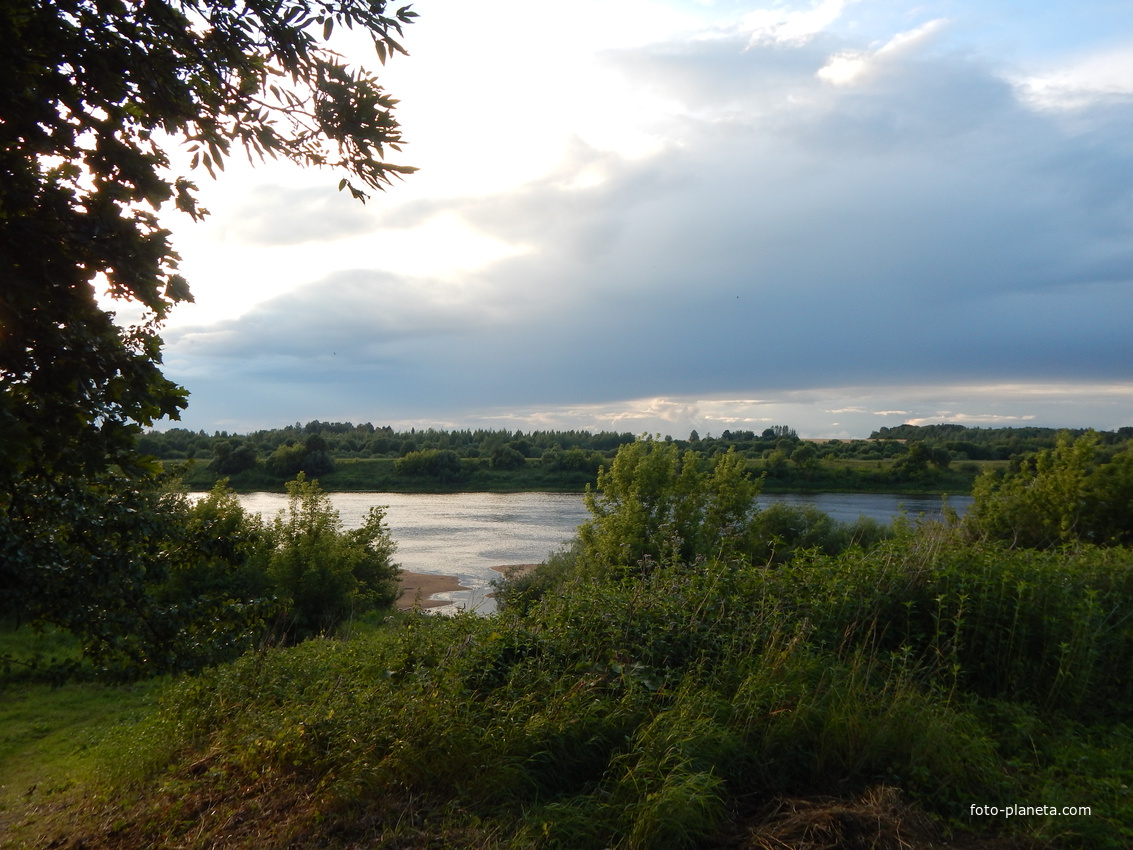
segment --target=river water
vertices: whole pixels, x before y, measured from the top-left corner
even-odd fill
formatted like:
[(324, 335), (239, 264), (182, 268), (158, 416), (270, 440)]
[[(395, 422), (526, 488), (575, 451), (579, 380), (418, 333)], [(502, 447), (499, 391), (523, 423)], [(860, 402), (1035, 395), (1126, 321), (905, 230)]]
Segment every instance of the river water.
[[(450, 604), (432, 611), (450, 614), (463, 608), (489, 614), (495, 607), (489, 596), (491, 580), (500, 576), (492, 567), (540, 562), (570, 541), (578, 525), (588, 518), (581, 494), (543, 493), (506, 493), (415, 494), (362, 492), (328, 494), (345, 527), (358, 527), (371, 506), (386, 506), (386, 522), (398, 547), (395, 558), (405, 570), (455, 576), (470, 590), (437, 595)], [(888, 524), (903, 511), (910, 517), (939, 515), (942, 505), (940, 497), (851, 493), (843, 494), (772, 494), (761, 496), (761, 506), (780, 501), (793, 506), (813, 505), (841, 522), (853, 522), (863, 515)], [(275, 493), (252, 493), (239, 496), (244, 507), (270, 518), (287, 505), (287, 495)], [(949, 506), (962, 514), (971, 502), (970, 496), (955, 496), (948, 499)]]

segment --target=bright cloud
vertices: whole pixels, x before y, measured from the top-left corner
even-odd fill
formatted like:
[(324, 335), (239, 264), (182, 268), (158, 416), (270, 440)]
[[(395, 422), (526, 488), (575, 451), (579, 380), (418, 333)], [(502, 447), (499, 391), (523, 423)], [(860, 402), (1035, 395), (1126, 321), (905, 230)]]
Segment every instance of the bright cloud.
[(1043, 110), (1078, 110), (1115, 98), (1127, 100), (1133, 97), (1133, 42), (1118, 47), (1101, 50), (1077, 57), (1067, 63), (1031, 74), (1015, 76), (1013, 81), (1023, 101), (1035, 108)]
[(840, 86), (853, 84), (870, 74), (877, 71), (887, 63), (898, 61), (903, 57), (913, 55), (927, 47), (948, 24), (947, 19), (935, 19), (907, 32), (899, 33), (874, 52), (853, 51), (843, 51), (833, 54), (824, 66), (817, 71), (817, 76), (824, 81)]

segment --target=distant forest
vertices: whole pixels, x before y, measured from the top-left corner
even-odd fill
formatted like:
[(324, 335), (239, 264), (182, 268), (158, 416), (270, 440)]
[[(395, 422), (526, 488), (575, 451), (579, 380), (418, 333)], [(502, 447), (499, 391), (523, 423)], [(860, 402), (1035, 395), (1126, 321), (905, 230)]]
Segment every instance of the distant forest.
[[(277, 489), (301, 472), (318, 479), (330, 490), (581, 490), (595, 481), (599, 468), (608, 465), (620, 446), (639, 438), (629, 432), (470, 430), (411, 429), (399, 431), (389, 426), (315, 421), (245, 434), (196, 431), (177, 428), (140, 435), (138, 449), (176, 470), (191, 489), (206, 489), (223, 477), (239, 490)], [(985, 468), (997, 468), (1026, 454), (1054, 446), (1060, 430), (1048, 428), (976, 428), (955, 424), (905, 425), (879, 429), (863, 440), (805, 440), (787, 425), (774, 426), (761, 431), (725, 430), (717, 436), (692, 433), (685, 439), (657, 437), (697, 451), (706, 462), (719, 453), (733, 450), (746, 458), (750, 474), (764, 477), (764, 490), (969, 491), (976, 475)], [(1133, 438), (1133, 427), (1099, 433), (1101, 447), (1115, 447)], [(1087, 429), (1071, 429), (1072, 437), (1085, 433)]]
[[(944, 423), (919, 426), (907, 424), (893, 427), (882, 427), (871, 434), (869, 439), (916, 441), (946, 449), (954, 454), (975, 460), (1007, 460), (1022, 454), (1053, 446), (1058, 434), (1065, 432), (1076, 438), (1091, 429), (1057, 429), (1040, 427), (984, 428)], [(1116, 445), (1133, 438), (1133, 427), (1123, 427), (1113, 431), (1098, 431), (1102, 445)]]

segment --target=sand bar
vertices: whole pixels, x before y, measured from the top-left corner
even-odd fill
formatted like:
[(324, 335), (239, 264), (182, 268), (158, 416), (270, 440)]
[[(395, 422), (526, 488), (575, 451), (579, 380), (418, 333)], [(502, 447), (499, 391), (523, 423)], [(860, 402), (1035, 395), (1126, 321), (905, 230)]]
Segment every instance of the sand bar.
[[(453, 576), (407, 571), (403, 570), (399, 576), (401, 590), (396, 605), (399, 610), (410, 610), (417, 606), (424, 608), (440, 607), (451, 604), (450, 600), (436, 599), (434, 595), (448, 592), (472, 590), (460, 583), (459, 579)], [(539, 564), (494, 565), (491, 569), (505, 576), (527, 574)]]
[(424, 608), (438, 607), (450, 604), (448, 600), (434, 598), (435, 594), (472, 589), (462, 585), (456, 577), (443, 575), (412, 572), (403, 570), (399, 576), (401, 591), (396, 603), (399, 610), (409, 610), (417, 606)]

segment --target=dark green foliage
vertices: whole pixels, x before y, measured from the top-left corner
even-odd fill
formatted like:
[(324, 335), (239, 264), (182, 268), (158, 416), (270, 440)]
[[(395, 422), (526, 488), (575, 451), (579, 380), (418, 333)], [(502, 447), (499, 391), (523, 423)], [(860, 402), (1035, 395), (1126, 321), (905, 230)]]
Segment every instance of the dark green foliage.
[[(785, 797), (857, 798), (880, 786), (897, 789), (936, 820), (920, 822), (933, 841), (948, 831), (987, 830), (969, 814), (973, 802), (1091, 805), (1101, 817), (1016, 818), (997, 827), (1024, 838), (1052, 838), (1052, 847), (1124, 848), (1133, 832), (1133, 807), (1127, 795), (1133, 760), (1133, 553), (1124, 547), (1032, 550), (973, 540), (958, 523), (899, 523), (892, 537), (869, 542), (809, 511), (754, 511), (755, 486), (733, 452), (709, 461), (669, 443), (642, 441), (621, 448), (577, 543), (532, 573), (500, 583), (501, 610), (494, 618), (404, 615), (350, 641), (312, 640), (290, 650), (264, 650), (175, 685), (134, 745), (124, 777), (150, 777), (250, 817), (257, 810), (244, 789), (263, 781), (305, 803), (287, 814), (293, 833), (324, 843), (329, 823), (356, 846), (441, 845), (457, 834), (482, 847), (642, 848), (748, 846), (762, 833), (765, 806)], [(315, 541), (333, 524), (317, 493), (299, 481), (290, 517), (276, 521), (275, 564), (288, 570), (308, 547), (277, 530), (284, 525)], [(177, 806), (157, 790), (146, 805), (166, 833), (181, 836), (200, 821), (167, 815)], [(750, 560), (749, 549), (771, 531), (777, 563)], [(123, 841), (137, 844), (145, 831), (126, 819)]]
[(747, 475), (743, 458), (731, 451), (716, 458), (711, 473), (700, 470), (701, 456), (690, 450), (682, 456), (675, 443), (641, 440), (622, 447), (608, 469), (600, 470), (596, 490), (586, 490), (586, 504), (593, 517), (578, 530), (586, 558), (592, 562), (630, 567), (672, 560), (690, 561), (694, 559), (742, 551), (748, 541), (759, 485)]
[(255, 468), (258, 462), (256, 450), (250, 443), (240, 443), (234, 447), (229, 441), (220, 441), (213, 446), (214, 457), (209, 465), (209, 469), (220, 475), (227, 476)]
[[(880, 782), (895, 786), (953, 828), (988, 829), (967, 814), (973, 800), (1095, 805), (1095, 818), (1017, 819), (1006, 827), (1032, 835), (1063, 834), (1056, 846), (1124, 847), (1133, 812), (1117, 786), (1130, 778), (1130, 667), (1133, 662), (1133, 564), (1127, 551), (1084, 550), (1072, 556), (972, 547), (945, 526), (923, 526), (866, 553), (856, 548), (834, 557), (810, 553), (774, 570), (723, 560), (662, 564), (633, 578), (574, 574), (565, 565), (555, 590), (489, 619), (412, 617), (350, 642), (311, 641), (293, 650), (256, 655), (175, 687), (137, 760), (157, 767), (181, 746), (209, 754), (212, 776), (270, 775), (320, 797), (319, 809), (359, 821), (361, 810), (396, 812), (402, 805), (513, 836), (498, 846), (649, 847), (725, 845), (753, 827), (750, 817), (775, 796), (852, 796)], [(421, 828), (446, 829), (427, 817)]]
[(809, 467), (813, 466), (819, 454), (813, 444), (806, 443), (793, 450), (790, 455), (791, 461), (800, 467)]
[(1015, 468), (1000, 478), (988, 472), (978, 479), (973, 490), (974, 502), (966, 518), (967, 527), (975, 535), (1003, 541), (1018, 546), (1047, 548), (1081, 541), (1103, 545), (1133, 543), (1133, 451), (1127, 442), (1109, 456), (1102, 453), (1097, 435), (1090, 431), (1073, 440), (1068, 432), (1063, 432), (1056, 446), (1021, 459)]
[(863, 517), (851, 524), (837, 522), (828, 515), (812, 506), (793, 507), (780, 503), (773, 503), (759, 512), (754, 519), (751, 535), (752, 544), (748, 551), (755, 562), (780, 563), (789, 560), (796, 551), (816, 549), (826, 554), (835, 555), (852, 546), (868, 549), (890, 535), (890, 529), (875, 520)]
[(523, 467), (526, 463), (526, 459), (523, 452), (511, 445), (496, 447), (492, 452), (490, 459), (492, 469), (517, 469)]
[(783, 439), (798, 440), (797, 432), (791, 427), (783, 425), (776, 425), (762, 431), (762, 438), (766, 440), (776, 440)]
[(312, 476), (323, 475), (333, 471), (334, 462), (329, 453), (326, 441), (316, 435), (308, 437), (302, 444), (289, 443), (279, 446), (265, 461), (265, 471), (278, 478), (291, 479), (301, 473)]
[[(282, 157), (301, 164), (339, 168), (347, 175), (339, 185), (358, 197), (413, 169), (383, 161), (402, 141), (390, 98), (367, 72), (348, 69), (326, 43), (335, 24), (370, 33), (381, 61), (402, 48), (395, 38), (415, 15), (404, 7), (387, 17), (385, 2), (346, 0), (331, 7), (321, 3), (131, 2), (116, 0), (13, 0), (0, 6), (0, 421), (0, 613), (59, 625), (82, 636), (88, 656), (147, 669), (176, 668), (187, 635), (211, 617), (225, 635), (246, 617), (205, 603), (159, 607), (149, 591), (165, 580), (172, 559), (164, 547), (178, 538), (180, 513), (168, 507), (153, 485), (155, 470), (134, 447), (140, 429), (185, 408), (187, 393), (162, 376), (160, 326), (174, 306), (192, 299), (159, 215), (178, 210), (200, 219), (193, 183), (170, 172), (164, 145), (187, 143), (194, 160), (215, 177), (236, 144), (253, 157)], [(217, 474), (234, 473), (255, 465), (255, 451), (241, 447), (216, 458)], [(97, 287), (142, 314), (128, 325), (101, 306)], [(298, 468), (327, 471), (330, 456), (313, 453)], [(191, 650), (190, 666), (212, 650)], [(212, 645), (203, 630), (192, 645)]]
[[(1006, 460), (1014, 456), (1053, 447), (1060, 433), (1060, 429), (1036, 427), (990, 428), (970, 427), (949, 422), (935, 425), (905, 425), (881, 428), (869, 435), (871, 440), (904, 441), (940, 447), (959, 454), (970, 460)], [(1125, 428), (1106, 435), (1107, 441), (1119, 442), (1129, 440), (1130, 434)], [(1085, 434), (1087, 429), (1079, 429), (1069, 432), (1075, 437)]]
[(907, 452), (896, 460), (893, 466), (893, 470), (896, 474), (910, 476), (923, 475), (929, 471), (930, 466), (939, 469), (945, 469), (951, 464), (951, 455), (948, 450), (940, 447), (930, 447), (920, 442), (912, 442), (907, 445)]
[(78, 637), (85, 657), (108, 672), (136, 675), (191, 669), (236, 655), (262, 634), (263, 623), (275, 610), (249, 560), (258, 540), (241, 530), (245, 519), (241, 508), (218, 492), (193, 507), (181, 495), (123, 480), (118, 487), (46, 491), (39, 496), (48, 503), (35, 515), (39, 517), (67, 516), (68, 522), (45, 525), (30, 545), (20, 537), (28, 531), (31, 512), (26, 513), (20, 534), (2, 535), (5, 567), (11, 571), (11, 580), (4, 590), (8, 616), (16, 622), (57, 625)]
[(378, 607), (387, 606), (396, 598), (396, 577), (399, 569), (392, 559), (395, 546), (385, 525), (383, 508), (372, 508), (360, 528), (345, 530), (327, 495), (314, 483), (301, 476), (288, 485), (289, 508), (274, 519), (268, 534), (269, 548), (266, 555), (266, 571), (275, 592), (283, 602), (282, 630), (288, 640), (293, 641), (320, 634), (331, 634), (346, 621)]
[(525, 612), (546, 594), (561, 589), (578, 571), (582, 548), (580, 541), (576, 538), (570, 546), (552, 554), (537, 568), (493, 580), (497, 609)]
[[(388, 426), (314, 421), (269, 431), (260, 431), (240, 437), (220, 431), (211, 436), (182, 429), (147, 433), (140, 438), (140, 449), (166, 462), (211, 455), (211, 460), (185, 471), (185, 482), (193, 489), (209, 489), (226, 469), (234, 487), (240, 490), (279, 490), (300, 471), (319, 478), (331, 490), (529, 490), (582, 491), (618, 446), (634, 441), (633, 435), (577, 431), (559, 432), (462, 431), (414, 430), (396, 433)], [(526, 462), (539, 457), (537, 465)]]
[[(222, 482), (206, 497), (191, 502), (181, 493), (127, 486), (116, 492), (90, 492), (91, 502), (65, 501), (55, 507), (69, 511), (71, 522), (56, 529), (40, 550), (21, 549), (36, 558), (13, 574), (32, 583), (8, 586), (6, 618), (11, 624), (56, 625), (78, 637), (83, 656), (103, 673), (130, 677), (196, 669), (230, 659), (268, 638), (270, 632), (289, 640), (331, 632), (349, 618), (393, 603), (398, 567), (391, 561), (394, 548), (381, 509), (373, 509), (360, 529), (343, 530), (337, 513), (317, 485), (301, 478), (289, 486), (292, 497), (289, 511), (268, 525), (244, 510)], [(85, 563), (83, 572), (50, 561), (59, 556), (64, 564)], [(116, 594), (106, 591), (113, 580)]]
[[(441, 489), (583, 489), (589, 482), (593, 487), (599, 467), (609, 464), (618, 446), (634, 442), (632, 434), (575, 432), (443, 431), (431, 429), (396, 432), (388, 426), (315, 421), (247, 435), (242, 445), (253, 445), (263, 464), (244, 475), (236, 473), (232, 483), (240, 489), (281, 489), (284, 481), (300, 471), (299, 450), (279, 452), (292, 460), (285, 464), (271, 458), (281, 446), (294, 447), (315, 433), (325, 441), (333, 462), (393, 459), (418, 451), (431, 458), (434, 452), (452, 451), (463, 461), (484, 460), (486, 466), (464, 463), (459, 476), (447, 472), (443, 477), (422, 470), (419, 458), (407, 463), (397, 477), (374, 473), (368, 482), (358, 468), (341, 484), (328, 472), (319, 473), (330, 489), (423, 489), (423, 479), (431, 479)], [(763, 492), (851, 492), (968, 493), (978, 472), (1029, 447), (1054, 446), (1054, 436), (1021, 438), (1011, 429), (991, 429), (998, 442), (981, 444), (919, 439), (907, 443), (889, 439), (800, 441), (792, 429), (781, 426), (758, 435), (749, 431), (725, 431), (718, 437), (700, 437), (694, 448), (705, 459), (731, 450), (745, 457), (750, 472), (764, 475)], [(142, 437), (146, 452), (168, 461), (220, 452), (238, 439), (222, 431), (211, 436), (174, 429), (162, 433), (152, 432)], [(500, 460), (503, 448), (508, 446), (526, 459), (539, 458), (540, 476), (509, 453), (508, 460)], [(190, 472), (194, 488), (207, 488), (214, 482), (203, 468)], [(1129, 435), (1118, 432), (1098, 435), (1105, 447), (1122, 445)], [(682, 450), (693, 446), (689, 441), (664, 439)], [(476, 476), (487, 468), (506, 477)]]
[(756, 504), (761, 482), (750, 478), (741, 457), (733, 451), (717, 455), (710, 461), (690, 450), (681, 454), (675, 444), (644, 440), (621, 448), (608, 471), (599, 472), (598, 492), (587, 491), (587, 506), (593, 518), (581, 526), (576, 554), (587, 565), (602, 570), (612, 567), (650, 566), (660, 561), (689, 563), (697, 559), (741, 556), (754, 563), (778, 563), (789, 559), (794, 552), (811, 548), (834, 555), (853, 545), (867, 548), (890, 535), (886, 526), (863, 518), (852, 524), (839, 523), (814, 507), (792, 507), (777, 503), (761, 511)]
[(423, 451), (413, 451), (397, 459), (394, 465), (397, 475), (429, 477), (441, 483), (449, 483), (459, 480), (462, 475), (462, 466), (460, 457), (455, 451), (430, 449)]
[(274, 594), (265, 570), (264, 553), (268, 545), (263, 524), (257, 515), (248, 513), (222, 481), (209, 494), (192, 502), (180, 501), (181, 514), (179, 518), (180, 536), (169, 549), (172, 559), (165, 579), (152, 593), (159, 602), (174, 604), (190, 604), (193, 599), (206, 596), (241, 604), (270, 599)]
[(607, 460), (600, 452), (586, 452), (583, 448), (576, 447), (564, 451), (556, 444), (542, 453), (540, 462), (544, 468), (554, 471), (568, 471), (581, 472), (595, 477), (599, 469)]

